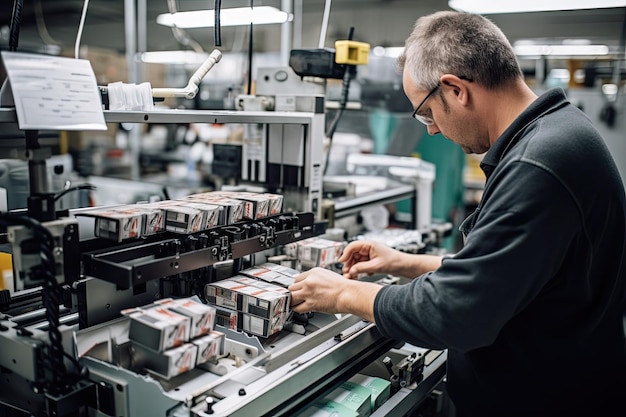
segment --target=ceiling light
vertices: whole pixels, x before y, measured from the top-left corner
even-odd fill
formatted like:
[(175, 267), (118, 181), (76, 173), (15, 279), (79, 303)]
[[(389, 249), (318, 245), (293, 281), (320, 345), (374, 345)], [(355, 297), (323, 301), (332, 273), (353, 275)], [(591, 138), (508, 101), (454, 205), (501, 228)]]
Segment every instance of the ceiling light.
[[(220, 22), (221, 26), (237, 26), (254, 24), (256, 25), (265, 24), (284, 23), (292, 20), (294, 15), (269, 6), (260, 6), (255, 8), (246, 7), (238, 8), (222, 9), (220, 13)], [(190, 28), (213, 27), (215, 22), (214, 15), (214, 10), (199, 10), (197, 11), (188, 11), (162, 14), (157, 16), (157, 23), (165, 26), (182, 28), (183, 29)]]
[(551, 0), (549, 1), (543, 0), (506, 1), (500, 0), (448, 0), (449, 7), (456, 10), (474, 13), (485, 14), (511, 13), (568, 10), (611, 8), (622, 7), (626, 6), (626, 0), (595, 0), (591, 2), (588, 0)]
[(189, 50), (172, 50), (168, 51), (158, 51), (144, 52), (138, 55), (141, 62), (148, 63), (173, 64), (195, 65), (200, 64), (205, 61), (208, 56), (208, 53), (200, 53)]
[(580, 45), (570, 44), (566, 45), (560, 44), (515, 44), (513, 47), (514, 51), (517, 56), (558, 56), (562, 57), (569, 56), (603, 56), (609, 54), (609, 49), (607, 45)]

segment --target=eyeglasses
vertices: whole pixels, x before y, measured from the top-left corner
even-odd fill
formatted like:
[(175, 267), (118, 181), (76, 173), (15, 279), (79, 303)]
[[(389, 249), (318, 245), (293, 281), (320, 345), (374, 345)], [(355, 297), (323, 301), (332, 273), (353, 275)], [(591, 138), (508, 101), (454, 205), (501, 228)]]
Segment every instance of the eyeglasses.
[(434, 120), (430, 117), (417, 114), (420, 109), (431, 96), (441, 87), (441, 83), (437, 83), (437, 84), (427, 95), (417, 107), (414, 111), (412, 117), (427, 126), (434, 125)]
[[(436, 86), (432, 89), (422, 101), (413, 112), (412, 117), (427, 126), (433, 125), (434, 121), (431, 117), (419, 115), (418, 113), (420, 109), (431, 96), (441, 87), (441, 83), (439, 81)], [(473, 79), (462, 75), (457, 78), (468, 81), (469, 82), (473, 82)]]

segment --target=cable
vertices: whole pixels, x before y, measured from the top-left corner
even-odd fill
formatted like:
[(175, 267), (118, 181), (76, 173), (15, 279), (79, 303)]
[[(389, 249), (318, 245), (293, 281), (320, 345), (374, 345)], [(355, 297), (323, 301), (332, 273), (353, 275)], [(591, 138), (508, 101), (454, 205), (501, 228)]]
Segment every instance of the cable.
[(11, 20), (10, 25), (9, 46), (9, 50), (13, 52), (17, 50), (18, 43), (19, 39), (19, 33), (22, 19), (23, 5), (23, 0), (14, 0)]
[[(201, 53), (205, 52), (203, 47), (196, 41), (190, 37), (186, 31), (180, 28), (173, 26), (171, 30), (174, 37), (181, 45), (190, 47), (192, 49), (197, 53)], [(172, 14), (177, 13), (176, 0), (168, 0), (167, 3), (169, 13)]]
[(88, 7), (89, 1), (90, 0), (84, 0), (83, 8), (82, 10), (80, 22), (75, 43), (75, 58), (78, 59), (79, 57), (79, 48), (83, 30), (84, 28), (84, 24)]
[[(332, 121), (326, 134), (325, 153), (325, 157), (323, 175), (326, 174), (330, 157), (329, 156), (331, 150), (333, 137), (336, 129), (347, 105), (351, 76), (351, 70), (355, 67), (352, 65), (346, 65), (346, 67), (342, 81), (342, 89), (338, 109), (333, 120)], [(348, 40), (352, 40), (354, 33), (354, 27), (350, 27), (348, 38)]]
[(52, 38), (47, 29), (43, 15), (41, 0), (35, 0), (35, 12), (36, 22), (39, 34), (42, 39), (46, 44), (51, 45), (55, 45), (59, 46), (61, 44)]
[[(248, 51), (248, 74), (247, 81), (248, 79), (247, 88), (247, 94), (250, 95), (252, 90), (252, 73), (253, 69), (252, 66), (253, 44), (253, 23), (251, 20), (250, 25)], [(253, 12), (253, 0), (250, 0), (251, 15)]]
[(320, 48), (324, 48), (326, 37), (329, 19), (331, 4), (331, 0), (326, 0), (325, 5), (322, 23), (322, 27), (321, 27), (319, 43), (318, 47)]
[(65, 195), (71, 192), (79, 190), (95, 190), (96, 186), (87, 183), (85, 184), (81, 184), (77, 186), (71, 187), (60, 192), (54, 196), (54, 201), (57, 201)]
[(48, 326), (49, 347), (45, 353), (46, 366), (51, 370), (52, 381), (46, 381), (45, 388), (50, 392), (55, 394), (62, 392), (67, 388), (68, 376), (64, 361), (64, 354), (62, 336), (59, 330), (59, 307), (62, 298), (61, 289), (56, 280), (56, 263), (54, 259), (54, 238), (48, 229), (35, 219), (21, 215), (13, 215), (1, 214), (0, 219), (3, 223), (26, 226), (33, 232), (33, 240), (38, 243), (39, 254), (42, 262), (31, 269), (31, 274), (42, 281), (42, 295)]
[(222, 46), (221, 41), (221, 24), (220, 20), (221, 10), (221, 0), (215, 0), (214, 5), (214, 41), (216, 47)]

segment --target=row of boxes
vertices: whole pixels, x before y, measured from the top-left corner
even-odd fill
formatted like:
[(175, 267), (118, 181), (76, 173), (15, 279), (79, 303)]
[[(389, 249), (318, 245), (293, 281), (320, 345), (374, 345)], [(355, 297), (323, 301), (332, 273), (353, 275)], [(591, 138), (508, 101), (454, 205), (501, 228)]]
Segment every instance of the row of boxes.
[(282, 209), (283, 195), (266, 193), (230, 192), (215, 191), (190, 195), (182, 199), (174, 200), (168, 200), (152, 203), (129, 205), (119, 207), (88, 211), (76, 215), (95, 217), (94, 234), (99, 237), (120, 242), (126, 240), (144, 237), (165, 231), (183, 234), (193, 233), (209, 229), (216, 226), (233, 224), (246, 219), (257, 219), (280, 213)]
[(130, 318), (129, 335), (133, 351), (133, 361), (149, 371), (167, 379), (192, 369), (198, 365), (214, 359), (219, 355), (223, 354), (224, 334), (214, 330), (216, 314), (216, 308), (190, 298), (180, 299), (166, 298), (145, 306), (123, 310), (122, 314)]
[(296, 270), (305, 271), (317, 267), (325, 268), (337, 262), (341, 255), (345, 246), (345, 242), (339, 242), (317, 237), (312, 237), (285, 245), (284, 250), (285, 255), (292, 259), (296, 259)]
[(278, 265), (266, 263), (259, 266), (243, 270), (240, 274), (233, 277), (205, 285), (205, 296), (208, 303), (214, 305), (217, 310), (217, 323), (221, 325), (263, 337), (268, 337), (282, 330), (284, 325), (291, 315), (291, 295), (287, 288), (293, 282), (294, 278), (300, 272)]
[(237, 313), (236, 323), (237, 329), (259, 336), (267, 337), (281, 330), (291, 313), (290, 304), (291, 296), (286, 288), (275, 285), (240, 275), (231, 278), (207, 284), (205, 288), (205, 296), (208, 303), (230, 310)]

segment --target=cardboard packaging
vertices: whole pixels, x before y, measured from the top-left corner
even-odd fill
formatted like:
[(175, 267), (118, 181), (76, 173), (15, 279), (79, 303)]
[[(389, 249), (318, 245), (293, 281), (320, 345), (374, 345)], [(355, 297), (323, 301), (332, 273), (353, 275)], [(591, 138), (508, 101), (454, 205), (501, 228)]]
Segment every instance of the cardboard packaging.
[(133, 361), (153, 373), (163, 378), (168, 379), (188, 371), (194, 368), (196, 364), (198, 347), (191, 343), (186, 343), (174, 348), (168, 349), (162, 352), (156, 352), (141, 345), (132, 343), (133, 353)]
[(198, 338), (192, 340), (191, 343), (197, 346), (198, 350), (196, 362), (196, 366), (216, 359), (218, 356), (224, 354), (224, 333), (212, 331), (210, 333)]
[(340, 404), (356, 412), (359, 417), (368, 417), (371, 413), (371, 394), (369, 389), (356, 384), (347, 386), (342, 385), (324, 397), (323, 401), (327, 403), (332, 402)]
[(188, 298), (180, 299), (173, 299), (169, 298), (158, 301), (158, 302), (169, 310), (190, 318), (190, 338), (198, 337), (207, 334), (214, 329), (216, 311), (214, 307)]
[(280, 314), (275, 316), (270, 319), (267, 319), (247, 313), (240, 313), (239, 318), (241, 329), (242, 330), (249, 333), (266, 338), (282, 330), (291, 313), (283, 312)]
[(135, 309), (131, 312), (125, 311), (121, 312), (130, 318), (129, 338), (131, 341), (158, 352), (162, 352), (173, 347), (180, 346), (189, 340), (190, 334), (190, 318), (174, 312), (162, 307), (155, 307), (147, 309)]
[(341, 385), (351, 389), (352, 389), (353, 385), (359, 385), (370, 390), (371, 398), (371, 408), (372, 412), (378, 409), (383, 403), (389, 399), (391, 392), (391, 382), (385, 379), (361, 374), (357, 374)]

